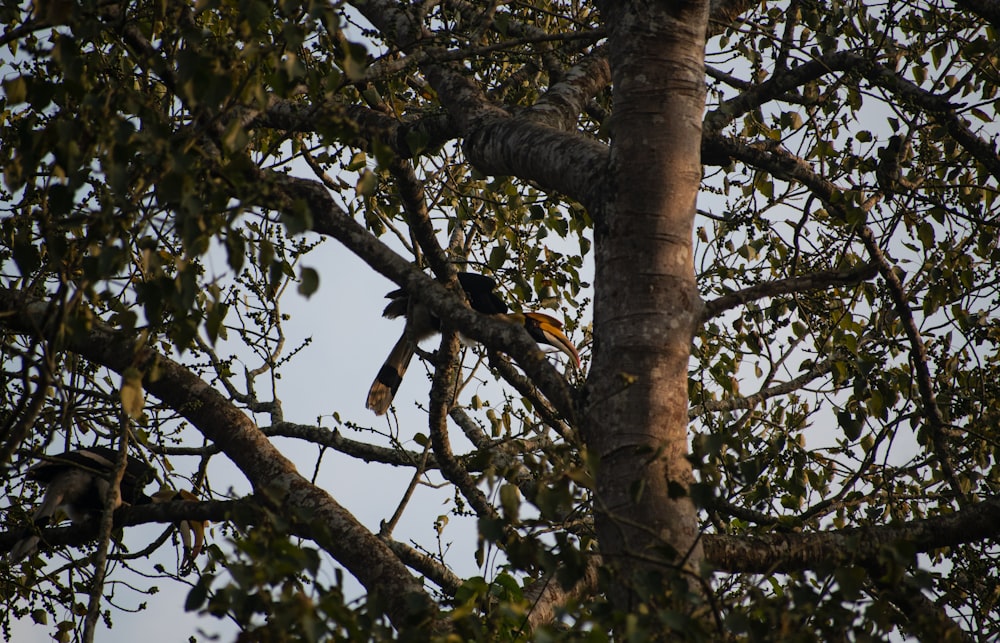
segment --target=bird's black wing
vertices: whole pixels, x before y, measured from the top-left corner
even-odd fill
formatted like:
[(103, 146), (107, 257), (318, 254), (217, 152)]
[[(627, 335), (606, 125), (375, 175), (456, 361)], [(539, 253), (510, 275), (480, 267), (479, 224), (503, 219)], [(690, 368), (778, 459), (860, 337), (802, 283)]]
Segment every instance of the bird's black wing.
[[(78, 469), (104, 477), (110, 475), (114, 470), (118, 455), (117, 449), (104, 446), (93, 446), (47, 457), (46, 460), (32, 467), (26, 474), (27, 478), (40, 482), (47, 485), (69, 469)], [(122, 500), (129, 503), (134, 503), (142, 498), (141, 490), (154, 478), (155, 471), (140, 459), (128, 455), (121, 485)]]
[(491, 277), (473, 273), (461, 272), (456, 275), (462, 287), (472, 308), (481, 313), (490, 315), (507, 313), (508, 309), (507, 304), (495, 293), (496, 283)]

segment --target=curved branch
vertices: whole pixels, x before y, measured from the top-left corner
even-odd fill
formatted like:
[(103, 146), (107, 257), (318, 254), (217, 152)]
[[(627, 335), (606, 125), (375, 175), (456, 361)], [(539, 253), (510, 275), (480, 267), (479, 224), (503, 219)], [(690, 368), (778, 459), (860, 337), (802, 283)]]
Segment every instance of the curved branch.
[[(274, 186), (283, 198), (277, 207), (293, 214), (301, 211), (301, 203), (305, 203), (311, 215), (313, 231), (336, 238), (374, 269), (396, 283), (427, 306), (439, 318), (453, 325), (465, 335), (495, 350), (501, 350), (512, 357), (568, 422), (572, 423), (576, 415), (575, 403), (569, 384), (547, 360), (544, 353), (524, 328), (474, 312), (464, 299), (449, 290), (441, 283), (431, 278), (369, 233), (362, 225), (352, 219), (335, 203), (327, 190), (317, 182), (276, 173), (261, 174), (261, 179)], [(274, 193), (263, 206), (275, 208)]]
[(851, 528), (837, 531), (810, 533), (776, 533), (765, 536), (751, 536), (707, 535), (703, 538), (706, 557), (718, 571), (734, 573), (754, 573), (767, 574), (799, 571), (837, 565), (875, 565), (885, 550), (903, 543), (910, 545), (919, 553), (997, 537), (1000, 533), (1000, 496), (995, 496), (953, 513), (896, 525)]
[(702, 315), (702, 323), (728, 310), (758, 299), (796, 293), (802, 293), (825, 289), (836, 286), (853, 285), (873, 278), (879, 272), (875, 262), (840, 271), (831, 270), (812, 273), (758, 284), (738, 291), (732, 292), (706, 302)]
[(996, 0), (956, 0), (956, 4), (971, 11), (981, 18), (989, 22), (995, 28), (1000, 30), (1000, 3)]
[(432, 67), (425, 72), (456, 124), (460, 135), (464, 138), (463, 149), (470, 162), (486, 174), (509, 175), (538, 183), (547, 189), (562, 193), (580, 202), (593, 213), (599, 211), (598, 205), (605, 192), (609, 151), (606, 145), (597, 140), (574, 131), (566, 131), (537, 122), (529, 115), (515, 118), (500, 108), (491, 104), (474, 81), (458, 70), (438, 65)]
[(914, 369), (923, 408), (923, 414), (928, 423), (934, 452), (942, 468), (942, 472), (958, 499), (963, 502), (967, 497), (957, 477), (949, 452), (949, 446), (945, 438), (945, 421), (935, 393), (928, 363), (929, 359), (925, 345), (909, 306), (908, 298), (898, 275), (888, 261), (878, 244), (870, 227), (864, 226), (860, 231), (860, 237), (886, 283), (892, 301), (910, 345), (910, 358)]
[[(396, 593), (413, 599), (387, 602), (387, 613), (392, 621), (399, 623), (421, 621), (436, 613), (435, 605), (420, 583), (383, 543), (333, 498), (301, 476), (290, 461), (282, 455), (252, 421), (219, 392), (182, 365), (155, 351), (135, 338), (115, 330), (98, 320), (88, 319), (87, 330), (67, 336), (65, 348), (119, 373), (134, 367), (145, 374), (143, 384), (148, 391), (173, 408), (222, 449), (258, 490), (266, 490), (279, 504), (300, 507), (313, 514), (315, 520), (325, 526), (316, 542), (348, 569), (371, 592)], [(46, 304), (14, 290), (0, 289), (0, 325), (18, 333), (33, 334), (38, 329), (44, 330)]]
[(533, 121), (561, 130), (567, 130), (575, 126), (581, 114), (585, 112), (588, 102), (611, 83), (611, 69), (602, 50), (598, 49), (568, 70), (560, 81), (554, 85), (530, 107), (529, 113)]
[(442, 475), (458, 489), (470, 504), (480, 518), (497, 519), (496, 510), (477, 486), (477, 482), (459, 462), (452, 451), (448, 429), (448, 410), (454, 402), (455, 385), (458, 374), (458, 360), (459, 342), (457, 333), (446, 328), (442, 331), (442, 340), (437, 353), (436, 366), (431, 388), (428, 418), (430, 438), (434, 454), (439, 462)]
[(785, 70), (763, 83), (751, 86), (748, 90), (721, 105), (706, 116), (703, 145), (704, 156), (713, 164), (726, 164), (725, 160), (711, 144), (721, 129), (738, 117), (794, 88), (833, 72), (842, 72), (861, 75), (870, 83), (887, 91), (899, 102), (928, 117), (945, 127), (960, 145), (1000, 182), (1000, 157), (992, 144), (975, 135), (958, 116), (960, 106), (907, 80), (892, 70), (852, 51), (836, 52), (790, 69)]

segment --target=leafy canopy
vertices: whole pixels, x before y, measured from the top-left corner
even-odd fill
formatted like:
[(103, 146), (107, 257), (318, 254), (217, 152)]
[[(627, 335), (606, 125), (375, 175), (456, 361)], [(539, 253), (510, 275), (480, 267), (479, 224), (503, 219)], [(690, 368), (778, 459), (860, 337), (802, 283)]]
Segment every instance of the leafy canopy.
[[(312, 391), (308, 404), (286, 382), (336, 370), (365, 386), (380, 362), (333, 363), (310, 344), (315, 336), (401, 332), (370, 317), (353, 326), (352, 301), (318, 302), (340, 284), (370, 277), (339, 272), (329, 257), (348, 251), (403, 286), (418, 284), (407, 264), (441, 273), (444, 262), (495, 276), (512, 307), (556, 313), (580, 346), (603, 332), (588, 325), (595, 204), (615, 197), (590, 160), (613, 144), (614, 112), (602, 15), (589, 3), (197, 2), (5, 4), (0, 118), (3, 398), (0, 434), (8, 530), (27, 523), (40, 494), (22, 475), (37, 454), (122, 439), (157, 467), (160, 484), (197, 490), (217, 527), (194, 580), (149, 557), (171, 539), (128, 528), (111, 576), (130, 586), (98, 585), (88, 558), (94, 533), (70, 530), (56, 551), (3, 571), (4, 633), (26, 619), (45, 624), (60, 641), (83, 637), (88, 601), (112, 623), (117, 588), (141, 608), (153, 583), (192, 583), (186, 605), (161, 605), (159, 612), (213, 615), (262, 640), (354, 639), (428, 632), (420, 616), (443, 609), (448, 631), (469, 639), (642, 637), (650, 632), (760, 640), (879, 640), (896, 631), (924, 638), (997, 636), (996, 528), (1000, 399), (997, 195), (998, 19), (987, 2), (717, 2), (709, 29), (695, 279), (707, 306), (690, 365), (690, 444), (705, 561), (706, 602), (687, 611), (624, 612), (605, 600), (591, 518), (594, 467), (567, 412), (586, 376), (566, 371), (572, 389), (491, 334), (464, 359), (456, 405), (401, 396), (388, 424), (365, 412), (362, 389)], [(360, 506), (384, 474), (392, 506), (363, 526), (340, 505)], [(323, 472), (356, 461), (354, 484), (322, 488)], [(169, 527), (183, 509), (157, 506), (129, 513)], [(258, 437), (269, 436), (303, 473), (297, 476)], [(457, 298), (433, 303), (463, 324)], [(640, 588), (651, 596), (671, 590), (661, 577)]]

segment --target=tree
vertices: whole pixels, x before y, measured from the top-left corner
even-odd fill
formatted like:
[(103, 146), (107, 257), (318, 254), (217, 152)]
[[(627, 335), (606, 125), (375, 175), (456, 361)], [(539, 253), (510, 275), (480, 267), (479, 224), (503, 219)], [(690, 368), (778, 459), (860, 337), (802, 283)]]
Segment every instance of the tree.
[[(190, 586), (185, 608), (232, 621), (246, 640), (453, 636), (486, 640), (593, 636), (695, 639), (993, 639), (999, 632), (996, 581), (998, 396), (997, 97), (1000, 12), (987, 0), (918, 3), (687, 1), (477, 3), (247, 2), (42, 3), (4, 9), (2, 290), (4, 403), (1, 456), (8, 467), (5, 548), (25, 534), (37, 492), (22, 475), (39, 454), (88, 445), (118, 446), (151, 463), (165, 486), (195, 490), (202, 500), (127, 507), (102, 522), (44, 530), (48, 553), (4, 570), (5, 628), (16, 618), (54, 619), (58, 638), (91, 638), (117, 584), (135, 577), (181, 519), (215, 521), (215, 541), (191, 578), (160, 565), (145, 573)], [(323, 293), (356, 276), (327, 273), (321, 265), (345, 248), (441, 319), (441, 341), (420, 353), (431, 379), (413, 412), (406, 388), (387, 424), (364, 411), (364, 399), (310, 391), (327, 403), (314, 420), (288, 404), (287, 378), (309, 358), (311, 342), (289, 343), (295, 333), (329, 334), (347, 326), (352, 301), (315, 313)], [(493, 275), (511, 307), (559, 314), (585, 353), (585, 371), (556, 367), (520, 327), (472, 311), (457, 291), (456, 269)], [(389, 468), (407, 471), (400, 488), (377, 490), (399, 501), (379, 525), (362, 523), (345, 505), (390, 477)], [(321, 471), (361, 460), (360, 488), (323, 488)], [(396, 533), (402, 515), (420, 510), (439, 542)], [(451, 503), (445, 513), (414, 501), (430, 486), (443, 486)], [(475, 539), (474, 563), (446, 552), (452, 532)], [(366, 380), (362, 365), (325, 362), (316, 382), (342, 371)], [(250, 486), (243, 494), (213, 469), (231, 463)], [(297, 294), (314, 298), (307, 314), (288, 316), (283, 305)], [(147, 522), (167, 528), (159, 538), (134, 539)], [(449, 532), (451, 519), (476, 531)], [(458, 332), (481, 346), (462, 349)]]

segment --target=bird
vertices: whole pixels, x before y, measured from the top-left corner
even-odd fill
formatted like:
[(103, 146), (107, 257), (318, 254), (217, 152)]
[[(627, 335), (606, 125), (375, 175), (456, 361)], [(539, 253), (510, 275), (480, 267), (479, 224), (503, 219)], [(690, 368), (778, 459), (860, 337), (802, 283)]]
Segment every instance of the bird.
[[(46, 486), (43, 500), (34, 513), (33, 523), (37, 529), (49, 525), (58, 509), (63, 508), (74, 524), (82, 523), (100, 516), (118, 459), (118, 450), (109, 447), (94, 446), (74, 450), (55, 456), (47, 456), (44, 461), (31, 467), (26, 474), (27, 479), (36, 481)], [(123, 504), (143, 504), (151, 501), (141, 490), (154, 478), (154, 469), (134, 456), (127, 456), (121, 483), (117, 508)], [(41, 537), (36, 533), (15, 543), (8, 556), (9, 564), (17, 563), (35, 551)]]
[[(180, 568), (183, 573), (187, 573), (194, 566), (195, 560), (202, 550), (204, 545), (206, 528), (209, 521), (182, 520), (176, 523), (179, 532), (184, 552), (184, 556), (181, 563)], [(153, 503), (164, 503), (178, 501), (197, 501), (198, 497), (193, 493), (184, 489), (177, 491), (169, 488), (165, 488), (153, 494), (152, 499)]]
[[(406, 317), (406, 327), (383, 364), (369, 390), (366, 406), (380, 416), (387, 412), (415, 350), (417, 343), (440, 332), (440, 320), (425, 306), (410, 298), (403, 289), (391, 291), (385, 297), (391, 300), (383, 312), (383, 317), (391, 319)], [(508, 305), (495, 293), (496, 281), (490, 277), (476, 273), (458, 272), (457, 278), (471, 307), (480, 313), (497, 317), (510, 323), (523, 326), (532, 338), (541, 343), (553, 346), (572, 358), (576, 367), (580, 366), (580, 358), (576, 348), (563, 333), (561, 322), (548, 315), (536, 312), (508, 313)]]

